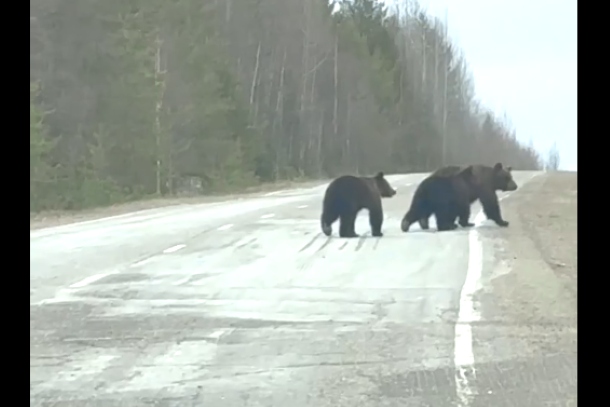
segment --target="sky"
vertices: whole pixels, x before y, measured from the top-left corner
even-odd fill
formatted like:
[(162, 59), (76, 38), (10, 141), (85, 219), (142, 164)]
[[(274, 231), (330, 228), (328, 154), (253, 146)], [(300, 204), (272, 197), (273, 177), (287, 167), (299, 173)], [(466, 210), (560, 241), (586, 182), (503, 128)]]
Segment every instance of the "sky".
[[(555, 142), (560, 153), (560, 169), (577, 171), (577, 0), (420, 0), (420, 4), (432, 14), (443, 18), (447, 12), (450, 37), (464, 52), (474, 78), (477, 97), (488, 107), (499, 113), (506, 112), (516, 129), (518, 138), (526, 144), (531, 138), (536, 149), (545, 155)], [(391, 5), (404, 0), (385, 0), (386, 4)]]

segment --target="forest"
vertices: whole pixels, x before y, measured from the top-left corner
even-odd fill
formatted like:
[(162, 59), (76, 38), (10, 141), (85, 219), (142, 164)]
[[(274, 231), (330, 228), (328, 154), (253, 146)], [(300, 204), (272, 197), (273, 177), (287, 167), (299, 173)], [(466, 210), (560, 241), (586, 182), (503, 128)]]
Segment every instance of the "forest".
[(491, 111), (478, 101), (466, 56), (447, 34), (447, 23), (429, 14), (416, 0), (401, 1), (398, 7), (388, 8), (378, 0), (323, 1), (319, 0), (30, 0), (30, 211), (86, 209), (153, 197), (190, 193), (205, 194), (238, 190), (252, 185), (289, 180), (326, 179), (347, 173), (356, 174), (427, 172), (444, 165), (504, 163), (520, 170), (538, 170), (545, 164), (532, 144), (520, 144), (509, 118)]

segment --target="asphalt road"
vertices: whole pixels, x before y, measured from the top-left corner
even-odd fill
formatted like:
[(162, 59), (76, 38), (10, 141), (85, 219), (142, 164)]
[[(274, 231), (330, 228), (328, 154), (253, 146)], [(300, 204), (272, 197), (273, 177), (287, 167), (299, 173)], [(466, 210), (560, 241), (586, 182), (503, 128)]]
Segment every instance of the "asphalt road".
[[(30, 406), (194, 406), (217, 407), (258, 406), (402, 406), (475, 406), (479, 397), (472, 370), (474, 341), (469, 325), (479, 317), (471, 294), (481, 285), (477, 278), (483, 269), (495, 261), (493, 250), (486, 250), (484, 228), (498, 228), (488, 220), (472, 230), (436, 233), (433, 219), (430, 231), (419, 231), (417, 224), (405, 235), (398, 225), (423, 174), (388, 176), (398, 195), (384, 201), (384, 238), (371, 238), (366, 210), (360, 214), (356, 227), (361, 239), (338, 239), (338, 222), (330, 239), (320, 234), (319, 219), (324, 185), (309, 189), (284, 191), (229, 202), (158, 209), (30, 232)], [(516, 171), (515, 178), (520, 186), (536, 174)], [(480, 211), (475, 203), (472, 218)]]

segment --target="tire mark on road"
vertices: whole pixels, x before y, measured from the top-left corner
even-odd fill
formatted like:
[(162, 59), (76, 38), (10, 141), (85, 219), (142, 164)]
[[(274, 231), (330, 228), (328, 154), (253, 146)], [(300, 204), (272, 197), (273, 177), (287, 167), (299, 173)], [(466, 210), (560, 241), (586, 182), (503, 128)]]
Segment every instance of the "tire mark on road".
[(307, 243), (300, 249), (299, 248), (299, 253), (300, 253), (306, 250), (314, 244), (315, 242), (322, 234), (323, 233), (319, 232)]
[(310, 268), (318, 256), (320, 256), (324, 250), (328, 247), (333, 239), (331, 237), (327, 237), (325, 241), (316, 249), (311, 254), (307, 255), (303, 253), (306, 249), (311, 248), (318, 239), (323, 234), (320, 232), (304, 246), (298, 252), (303, 254), (297, 259), (298, 269), (302, 272)]
[(243, 243), (239, 244), (236, 245), (237, 248), (243, 248), (252, 244), (256, 242), (257, 240), (257, 238), (255, 237)]
[(358, 251), (363, 247), (364, 243), (368, 236), (369, 236), (370, 232), (365, 232), (367, 233), (362, 234), (358, 240), (358, 242), (356, 246), (355, 251)]
[(377, 248), (381, 240), (382, 239), (378, 238), (374, 240), (376, 241), (375, 242), (373, 246), (373, 250), (377, 250)]

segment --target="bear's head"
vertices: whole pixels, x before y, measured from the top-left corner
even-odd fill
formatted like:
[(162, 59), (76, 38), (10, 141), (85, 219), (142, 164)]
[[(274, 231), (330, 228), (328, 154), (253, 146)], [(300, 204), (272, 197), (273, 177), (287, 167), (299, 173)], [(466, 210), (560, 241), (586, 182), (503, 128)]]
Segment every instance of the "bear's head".
[(505, 168), (502, 163), (496, 163), (493, 169), (493, 173), (492, 178), (493, 186), (495, 190), (504, 191), (515, 191), (518, 187), (512, 176), (511, 170), (513, 169), (509, 166)]
[(383, 172), (379, 172), (373, 178), (375, 182), (377, 188), (382, 198), (388, 198), (393, 197), (396, 193), (396, 189), (392, 188), (388, 181), (385, 178)]

